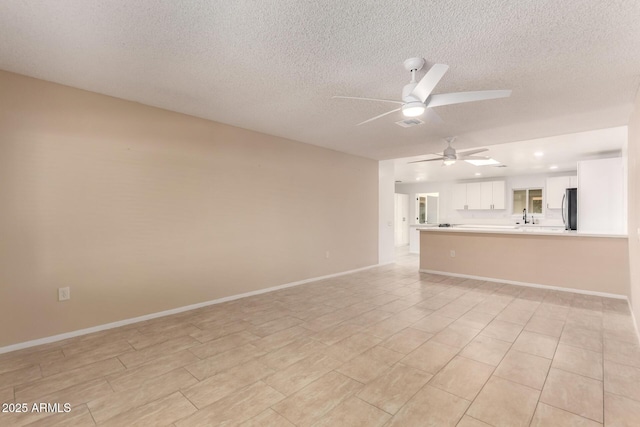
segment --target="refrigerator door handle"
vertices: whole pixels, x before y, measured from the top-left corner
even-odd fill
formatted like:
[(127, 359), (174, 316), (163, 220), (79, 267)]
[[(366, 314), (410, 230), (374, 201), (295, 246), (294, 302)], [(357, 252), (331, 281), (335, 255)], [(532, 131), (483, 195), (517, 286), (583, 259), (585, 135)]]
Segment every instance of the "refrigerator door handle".
[(567, 223), (565, 217), (565, 206), (566, 192), (563, 196), (561, 206), (563, 223), (566, 227)]

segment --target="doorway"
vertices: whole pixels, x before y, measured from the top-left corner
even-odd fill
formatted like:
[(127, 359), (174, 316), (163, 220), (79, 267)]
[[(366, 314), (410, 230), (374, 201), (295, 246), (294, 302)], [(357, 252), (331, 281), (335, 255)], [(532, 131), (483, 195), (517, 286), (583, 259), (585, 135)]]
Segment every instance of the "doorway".
[(420, 193), (416, 195), (416, 205), (415, 209), (416, 215), (416, 224), (439, 224), (439, 193)]

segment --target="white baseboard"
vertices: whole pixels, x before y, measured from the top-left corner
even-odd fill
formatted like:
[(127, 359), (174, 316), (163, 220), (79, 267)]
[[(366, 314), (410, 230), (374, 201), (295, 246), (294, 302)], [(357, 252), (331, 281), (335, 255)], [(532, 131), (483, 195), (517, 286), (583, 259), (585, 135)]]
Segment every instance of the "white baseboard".
[(36, 346), (55, 342), (79, 336), (123, 326), (156, 318), (166, 316), (217, 304), (283, 289), (297, 286), (312, 282), (336, 277), (387, 265), (395, 263), (393, 261), (385, 263), (376, 264), (355, 269), (312, 278), (302, 280), (249, 292), (198, 303), (127, 319), (69, 332), (1, 347), (0, 348), (0, 354)]
[[(369, 269), (375, 267), (380, 267), (389, 265), (394, 264), (396, 263), (395, 259), (394, 261), (390, 261), (378, 264), (373, 266), (367, 267), (367, 269)], [(344, 273), (347, 274), (349, 273)]]
[(545, 289), (556, 290), (581, 294), (605, 297), (619, 299), (623, 299), (628, 301), (628, 297), (624, 295), (578, 289), (532, 283), (508, 280), (495, 278), (472, 275), (454, 273), (434, 270), (420, 269), (420, 273), (428, 273), (456, 277), (474, 279), (509, 284), (519, 286), (524, 286)]

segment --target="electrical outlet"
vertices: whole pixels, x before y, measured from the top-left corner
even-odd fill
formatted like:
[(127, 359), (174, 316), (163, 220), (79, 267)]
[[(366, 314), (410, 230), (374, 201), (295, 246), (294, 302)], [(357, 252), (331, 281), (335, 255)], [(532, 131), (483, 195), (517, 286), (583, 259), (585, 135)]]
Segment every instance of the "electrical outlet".
[(70, 299), (70, 287), (65, 287), (63, 288), (58, 288), (58, 300), (61, 301), (65, 301)]
[(455, 250), (450, 250), (450, 257), (454, 258), (456, 255), (456, 254)]

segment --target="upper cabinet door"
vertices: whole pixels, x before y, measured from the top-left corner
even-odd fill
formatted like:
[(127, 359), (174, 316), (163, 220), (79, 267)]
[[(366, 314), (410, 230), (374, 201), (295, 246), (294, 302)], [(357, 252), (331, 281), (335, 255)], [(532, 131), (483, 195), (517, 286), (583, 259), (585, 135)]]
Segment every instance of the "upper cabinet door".
[(492, 209), (506, 209), (505, 183), (505, 181), (491, 181), (492, 186), (493, 204)]
[(481, 183), (467, 183), (467, 203), (468, 209), (482, 209), (481, 204)]
[(480, 209), (493, 209), (494, 200), (493, 187), (493, 182), (480, 182), (481, 194), (481, 205)]
[(466, 209), (467, 201), (467, 184), (454, 184), (453, 191), (453, 208), (457, 210), (462, 210)]

